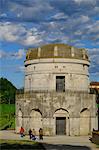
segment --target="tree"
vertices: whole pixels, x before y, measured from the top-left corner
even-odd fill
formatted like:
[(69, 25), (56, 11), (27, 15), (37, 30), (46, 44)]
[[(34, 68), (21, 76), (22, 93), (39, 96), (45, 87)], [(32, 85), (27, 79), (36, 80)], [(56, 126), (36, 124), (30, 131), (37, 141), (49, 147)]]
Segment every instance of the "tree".
[(15, 103), (15, 94), (17, 89), (16, 88), (12, 83), (5, 78), (0, 78), (0, 103)]

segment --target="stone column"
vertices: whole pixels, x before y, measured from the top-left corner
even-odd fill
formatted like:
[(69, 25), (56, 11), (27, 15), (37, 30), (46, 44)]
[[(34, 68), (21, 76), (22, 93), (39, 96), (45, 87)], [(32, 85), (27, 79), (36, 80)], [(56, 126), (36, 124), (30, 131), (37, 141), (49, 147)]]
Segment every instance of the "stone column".
[(74, 53), (74, 49), (75, 51), (74, 47), (71, 47), (71, 55), (73, 58), (75, 54)]
[(54, 48), (54, 56), (58, 56), (58, 47), (56, 45)]
[(41, 49), (39, 46), (38, 51), (38, 57), (40, 57)]
[(83, 59), (86, 59), (85, 50), (83, 48)]

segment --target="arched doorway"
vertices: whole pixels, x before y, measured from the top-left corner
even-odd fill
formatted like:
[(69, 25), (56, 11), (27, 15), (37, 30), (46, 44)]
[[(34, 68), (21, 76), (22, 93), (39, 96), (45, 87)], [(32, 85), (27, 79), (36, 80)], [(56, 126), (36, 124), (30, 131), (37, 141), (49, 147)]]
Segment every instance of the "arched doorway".
[(42, 128), (42, 116), (40, 111), (38, 110), (32, 110), (30, 114), (30, 127), (31, 129), (35, 129), (37, 136), (39, 132), (39, 128)]
[(56, 110), (54, 114), (55, 122), (55, 134), (58, 135), (69, 135), (69, 114), (67, 110), (61, 108), (57, 110)]
[(84, 108), (80, 113), (80, 135), (88, 135), (90, 132), (90, 111), (86, 108)]

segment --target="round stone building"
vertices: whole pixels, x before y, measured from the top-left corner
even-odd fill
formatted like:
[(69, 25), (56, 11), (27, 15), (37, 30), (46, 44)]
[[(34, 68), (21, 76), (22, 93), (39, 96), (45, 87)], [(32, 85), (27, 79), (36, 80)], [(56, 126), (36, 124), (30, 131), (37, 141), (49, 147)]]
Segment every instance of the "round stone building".
[(16, 132), (19, 132), (19, 129), (22, 125), (25, 129), (26, 134), (30, 128), (36, 130), (36, 134), (38, 135), (39, 128), (43, 128), (44, 135), (86, 135), (90, 134), (93, 128), (97, 128), (96, 110), (95, 99), (95, 95), (89, 93), (89, 77), (88, 68), (90, 64), (89, 58), (86, 49), (80, 49), (64, 44), (50, 44), (46, 45), (36, 48), (32, 48), (27, 51), (25, 63), (25, 74), (24, 89), (24, 93), (16, 94)]

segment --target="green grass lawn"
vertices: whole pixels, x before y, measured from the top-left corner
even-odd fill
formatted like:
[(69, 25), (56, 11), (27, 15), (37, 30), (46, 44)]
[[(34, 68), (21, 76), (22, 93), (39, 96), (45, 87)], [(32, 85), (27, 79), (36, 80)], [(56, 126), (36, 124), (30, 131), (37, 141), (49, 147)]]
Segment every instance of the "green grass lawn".
[(43, 144), (34, 141), (30, 141), (24, 140), (25, 141), (21, 140), (0, 140), (0, 148), (3, 149), (9, 150), (7, 149), (14, 150), (14, 149), (21, 150), (30, 150), (28, 149), (36, 150), (40, 150), (38, 149), (43, 150), (46, 149), (41, 145)]
[(14, 129), (15, 127), (15, 105), (13, 104), (0, 104), (0, 130), (9, 128), (10, 129)]

